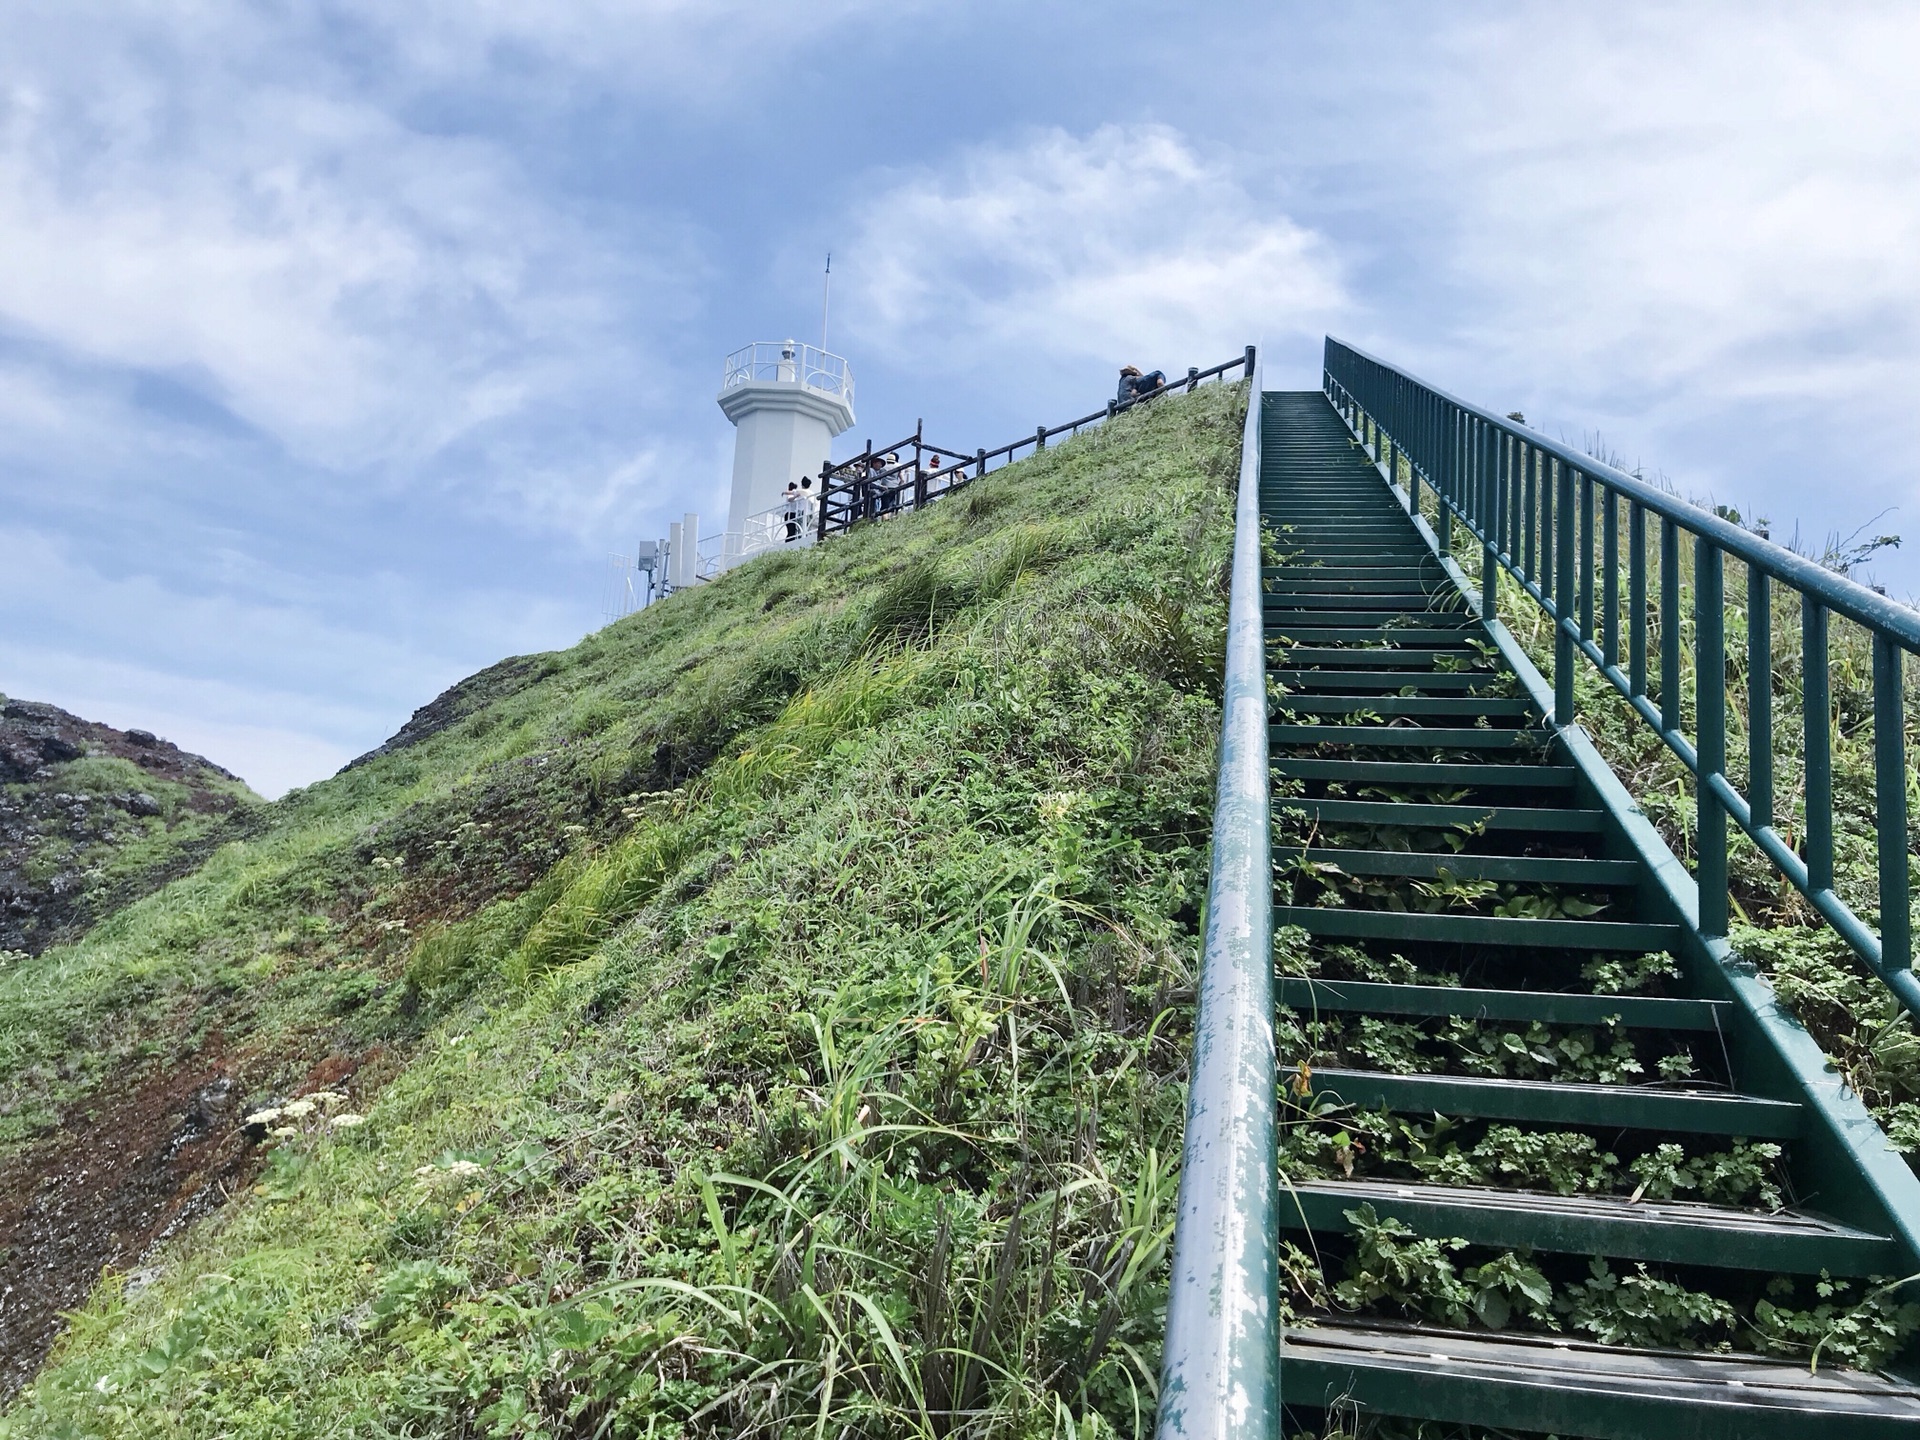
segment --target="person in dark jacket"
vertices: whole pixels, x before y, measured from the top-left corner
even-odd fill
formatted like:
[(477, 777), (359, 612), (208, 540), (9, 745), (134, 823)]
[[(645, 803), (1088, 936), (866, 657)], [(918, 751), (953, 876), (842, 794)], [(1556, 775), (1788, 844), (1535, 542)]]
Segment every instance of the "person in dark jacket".
[(1143, 375), (1137, 366), (1128, 365), (1121, 368), (1116, 401), (1120, 404), (1127, 404), (1155, 393), (1165, 386), (1165, 374), (1158, 370)]

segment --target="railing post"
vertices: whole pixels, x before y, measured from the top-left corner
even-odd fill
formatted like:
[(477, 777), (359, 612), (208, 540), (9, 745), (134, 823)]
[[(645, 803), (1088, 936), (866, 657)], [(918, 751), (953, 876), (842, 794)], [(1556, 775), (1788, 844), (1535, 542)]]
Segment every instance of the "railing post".
[(1748, 792), (1751, 820), (1755, 830), (1774, 826), (1774, 768), (1773, 764), (1771, 607), (1769, 578), (1765, 570), (1748, 561), (1748, 662), (1749, 770)]
[(1661, 522), (1660, 634), (1660, 705), (1662, 726), (1667, 732), (1677, 734), (1681, 728), (1682, 708), (1680, 611), (1680, 555), (1679, 530), (1672, 520), (1663, 518)]
[(1189, 394), (1196, 389), (1199, 382), (1199, 367), (1195, 366), (1190, 366), (1188, 374), (1188, 383), (1187, 387)]
[(1244, 352), (1244, 378), (1251, 379), (1255, 373), (1256, 357), (1256, 347), (1252, 345), (1247, 345)]
[(983, 478), (986, 473), (986, 451), (984, 447), (978, 447), (976, 453), (976, 478)]
[(1638, 501), (1629, 501), (1629, 552), (1629, 691), (1632, 696), (1645, 696), (1648, 688), (1648, 671), (1646, 570), (1647, 566), (1645, 523), (1646, 511)]
[(1036, 427), (1035, 440), (1036, 451), (1042, 450), (1046, 447), (1047, 431), (1046, 426), (1043, 424)]
[(1696, 638), (1695, 673), (1697, 751), (1696, 812), (1700, 929), (1707, 936), (1726, 936), (1728, 928), (1727, 813), (1711, 782), (1725, 772), (1725, 672), (1723, 571), (1721, 551), (1705, 537), (1696, 537), (1694, 582)]
[(1829, 685), (1828, 618), (1824, 605), (1809, 595), (1802, 594), (1803, 654), (1802, 658), (1803, 720), (1805, 779), (1805, 842), (1809, 893), (1832, 890), (1833, 883), (1833, 842), (1831, 772), (1831, 702)]
[(820, 475), (820, 488), (817, 500), (818, 507), (817, 540), (824, 541), (828, 534), (828, 501), (830, 481), (833, 468), (830, 462), (823, 462)]
[(1882, 964), (1888, 972), (1909, 970), (1912, 962), (1910, 874), (1904, 731), (1905, 724), (1901, 649), (1892, 637), (1876, 631), (1873, 638), (1873, 681), (1877, 840)]
[(1612, 490), (1603, 484), (1601, 488), (1603, 506), (1602, 605), (1604, 613), (1603, 644), (1603, 663), (1616, 668), (1620, 658), (1619, 632), (1620, 624), (1619, 596), (1618, 501)]
[(1497, 449), (1483, 481), (1480, 510), (1480, 523), (1482, 539), (1482, 570), (1481, 579), (1482, 619), (1489, 623), (1497, 618), (1498, 596), (1498, 569), (1495, 538), (1495, 517), (1499, 514), (1498, 496), (1508, 452), (1508, 441), (1504, 433), (1495, 431)]
[(1555, 629), (1554, 672), (1555, 702), (1554, 724), (1564, 727), (1574, 720), (1574, 639), (1571, 632), (1574, 570), (1572, 555), (1574, 547), (1574, 471), (1563, 460), (1556, 468), (1558, 482), (1554, 517), (1558, 525), (1554, 548)]
[(1591, 643), (1594, 635), (1595, 578), (1594, 573), (1594, 513), (1593, 504), (1594, 484), (1591, 476), (1583, 472), (1579, 477), (1579, 529), (1577, 545), (1579, 560), (1578, 588), (1579, 594), (1579, 615), (1582, 640)]

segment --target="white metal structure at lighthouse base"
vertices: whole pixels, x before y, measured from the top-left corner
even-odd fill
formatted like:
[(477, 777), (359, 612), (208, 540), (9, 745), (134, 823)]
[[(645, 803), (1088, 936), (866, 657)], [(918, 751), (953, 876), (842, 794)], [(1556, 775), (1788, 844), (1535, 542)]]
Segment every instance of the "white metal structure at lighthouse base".
[[(789, 542), (784, 494), (787, 484), (809, 477), (815, 490), (833, 438), (854, 425), (853, 380), (846, 360), (817, 348), (789, 340), (781, 342), (757, 342), (728, 355), (718, 403), (737, 430), (728, 525), (714, 568), (722, 571), (750, 554)], [(803, 526), (799, 544), (812, 540), (808, 527)]]

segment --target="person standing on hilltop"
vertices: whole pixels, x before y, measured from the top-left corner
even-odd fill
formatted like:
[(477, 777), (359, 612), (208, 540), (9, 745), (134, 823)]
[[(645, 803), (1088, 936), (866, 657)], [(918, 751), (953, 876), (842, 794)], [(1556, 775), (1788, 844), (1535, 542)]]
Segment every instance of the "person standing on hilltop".
[(785, 531), (786, 542), (790, 544), (798, 540), (801, 532), (802, 504), (802, 496), (799, 482), (790, 481), (786, 487), (783, 496)]
[(1118, 404), (1125, 405), (1153, 394), (1165, 387), (1165, 373), (1157, 370), (1144, 375), (1137, 366), (1128, 365), (1121, 367), (1116, 399)]

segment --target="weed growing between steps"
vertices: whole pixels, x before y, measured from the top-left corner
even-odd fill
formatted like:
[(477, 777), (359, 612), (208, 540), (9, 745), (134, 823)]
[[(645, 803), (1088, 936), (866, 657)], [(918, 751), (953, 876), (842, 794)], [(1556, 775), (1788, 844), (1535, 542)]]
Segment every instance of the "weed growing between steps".
[[(1151, 1424), (1183, 1105), (1185, 1041), (1211, 810), (1219, 654), (1242, 392), (1219, 388), (1161, 404), (1005, 472), (951, 503), (796, 556), (763, 561), (594, 636), (542, 675), (514, 674), (438, 731), (299, 796), (291, 809), (339, 818), (299, 843), (323, 859), (222, 891), (208, 924), (242, 952), (259, 943), (255, 910), (290, 889), (321, 912), (345, 904), (318, 876), (328, 862), (353, 871), (353, 918), (328, 923), (360, 937), (381, 990), (359, 1008), (420, 1035), (412, 1062), (349, 1128), (327, 1125), (276, 1140), (255, 1189), (219, 1219), (170, 1244), (150, 1285), (108, 1280), (4, 1424), (8, 1435), (767, 1435), (790, 1433), (1140, 1434)], [(384, 785), (386, 812), (342, 804)], [(142, 925), (178, 924), (163, 892)]]

